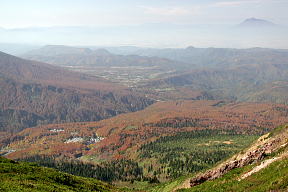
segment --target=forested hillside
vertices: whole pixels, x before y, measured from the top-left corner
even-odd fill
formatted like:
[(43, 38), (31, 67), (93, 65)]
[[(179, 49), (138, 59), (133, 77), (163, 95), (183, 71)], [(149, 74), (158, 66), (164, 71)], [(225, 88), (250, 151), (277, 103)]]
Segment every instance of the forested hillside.
[(5, 132), (17, 132), (27, 127), (31, 127), (42, 124), (66, 122), (94, 121), (114, 116), (121, 113), (140, 110), (153, 103), (153, 101), (134, 92), (123, 86), (117, 84), (113, 84), (103, 79), (75, 72), (68, 71), (61, 68), (42, 63), (25, 60), (2, 53), (0, 53), (0, 83), (1, 87), (0, 92), (0, 131)]

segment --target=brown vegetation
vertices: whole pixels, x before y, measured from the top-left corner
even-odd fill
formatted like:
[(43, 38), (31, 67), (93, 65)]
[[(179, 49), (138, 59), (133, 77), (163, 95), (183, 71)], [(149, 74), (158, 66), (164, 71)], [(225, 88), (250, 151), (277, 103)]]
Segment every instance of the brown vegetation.
[[(284, 105), (268, 104), (238, 103), (226, 103), (222, 101), (173, 101), (169, 102), (159, 102), (145, 109), (145, 110), (132, 113), (119, 115), (115, 117), (97, 122), (70, 123), (64, 124), (54, 124), (25, 129), (25, 130), (1, 142), (9, 148), (6, 149), (13, 149), (17, 152), (10, 153), (7, 157), (14, 158), (18, 158), (35, 154), (63, 155), (73, 157), (77, 156), (93, 157), (99, 160), (104, 159), (110, 159), (126, 157), (133, 158), (134, 152), (143, 144), (155, 140), (161, 136), (170, 135), (180, 132), (203, 129), (209, 129), (232, 130), (244, 134), (264, 133), (281, 124), (287, 123), (287, 113), (288, 107)], [(70, 138), (82, 138), (83, 140), (73, 143), (64, 143)], [(89, 143), (88, 139), (99, 137), (104, 139), (93, 143)], [(60, 131), (50, 131), (55, 129)]]

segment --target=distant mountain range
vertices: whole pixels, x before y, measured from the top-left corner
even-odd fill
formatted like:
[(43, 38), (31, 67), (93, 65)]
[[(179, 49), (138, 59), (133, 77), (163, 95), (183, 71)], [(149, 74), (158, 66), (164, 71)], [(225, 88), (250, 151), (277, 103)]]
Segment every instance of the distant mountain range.
[(107, 47), (106, 49), (111, 52), (115, 54), (121, 54), (126, 55), (133, 54), (142, 56), (157, 57), (164, 58), (176, 61), (193, 64), (199, 67), (222, 67), (242, 65), (249, 64), (277, 64), (286, 63), (288, 60), (288, 49), (281, 49), (255, 48), (241, 49), (219, 48), (198, 48), (191, 46), (185, 48), (171, 48), (161, 49), (149, 48), (127, 47)]
[(166, 67), (177, 69), (193, 69), (196, 67), (211, 67), (220, 68), (230, 66), (235, 66), (251, 64), (277, 64), (286, 63), (288, 60), (288, 50), (282, 49), (253, 48), (245, 49), (215, 48), (197, 48), (190, 46), (186, 48), (174, 48), (160, 49), (152, 48), (124, 47), (82, 48), (56, 45), (50, 45), (30, 51), (22, 56), (27, 59), (35, 60), (61, 66), (65, 66), (69, 65), (74, 66), (78, 65), (82, 66), (158, 66), (168, 68)]
[(105, 66), (103, 67), (116, 66), (124, 67), (131, 66), (155, 67), (175, 69), (176, 67), (181, 68), (187, 68), (188, 64), (177, 61), (172, 61), (168, 59), (164, 58), (160, 58), (156, 56), (140, 56), (135, 54), (131, 55), (119, 55), (113, 54), (104, 49), (99, 48), (94, 50), (87, 48), (82, 48), (65, 46), (57, 45), (49, 45), (43, 47), (39, 49), (33, 50), (21, 56), (27, 59), (40, 61), (60, 66), (87, 66), (94, 67)]

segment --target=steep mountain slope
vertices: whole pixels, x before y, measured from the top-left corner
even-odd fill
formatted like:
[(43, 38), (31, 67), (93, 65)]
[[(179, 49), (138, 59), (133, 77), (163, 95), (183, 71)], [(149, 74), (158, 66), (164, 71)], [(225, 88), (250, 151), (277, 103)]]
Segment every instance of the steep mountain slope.
[(248, 149), (236, 155), (212, 169), (193, 178), (190, 182), (190, 189), (184, 190), (182, 191), (210, 191), (212, 186), (214, 191), (287, 191), (288, 185), (287, 165), (288, 157), (288, 145), (287, 141), (288, 135), (288, 125), (279, 127), (271, 132), (261, 137)]
[(160, 67), (164, 69), (175, 69), (177, 65), (179, 69), (190, 66), (187, 64), (156, 57), (152, 57), (133, 55), (121, 56), (123, 55), (117, 55), (110, 53), (104, 49), (100, 49), (92, 50), (88, 48), (80, 48), (57, 45), (49, 45), (29, 52), (22, 56), (25, 58), (62, 66), (89, 66), (98, 67), (102, 66), (106, 67), (117, 66), (125, 67), (130, 66), (155, 67)]
[(26, 60), (13, 56), (0, 52), (0, 69), (1, 77), (3, 77), (17, 81), (56, 85), (61, 86), (66, 86), (78, 88), (97, 89), (117, 90), (117, 88), (121, 90), (121, 86), (120, 88), (119, 85), (114, 85), (104, 80), (104, 79), (88, 76), (84, 74), (69, 71), (62, 68), (39, 62), (35, 61)]
[(97, 191), (101, 192), (118, 191), (117, 189), (110, 185), (104, 183), (95, 179), (92, 179), (75, 176), (57, 171), (53, 169), (41, 167), (34, 164), (21, 162), (17, 162), (0, 157), (0, 190), (5, 192), (24, 191), (49, 191), (53, 192), (68, 191), (84, 191), (88, 192)]
[(79, 73), (73, 72), (54, 66), (33, 61), (24, 60), (4, 53), (0, 53), (0, 112), (1, 116), (0, 121), (0, 130), (12, 132), (18, 131), (24, 128), (43, 124), (61, 122), (90, 121), (94, 121), (113, 116), (120, 113), (139, 110), (154, 102), (134, 92), (123, 86), (117, 84), (113, 84), (103, 79)]

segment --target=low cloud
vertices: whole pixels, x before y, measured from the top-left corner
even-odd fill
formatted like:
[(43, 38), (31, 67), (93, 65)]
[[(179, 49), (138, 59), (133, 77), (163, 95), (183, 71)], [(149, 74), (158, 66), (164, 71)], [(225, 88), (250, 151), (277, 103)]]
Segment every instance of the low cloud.
[(198, 7), (189, 8), (179, 7), (154, 7), (142, 6), (140, 7), (145, 10), (143, 11), (147, 14), (157, 15), (164, 16), (181, 16), (194, 15), (198, 15), (199, 13), (200, 12)]
[(262, 1), (260, 0), (245, 0), (241, 1), (223, 1), (212, 4), (213, 7), (236, 7), (246, 4), (256, 3), (260, 3)]

